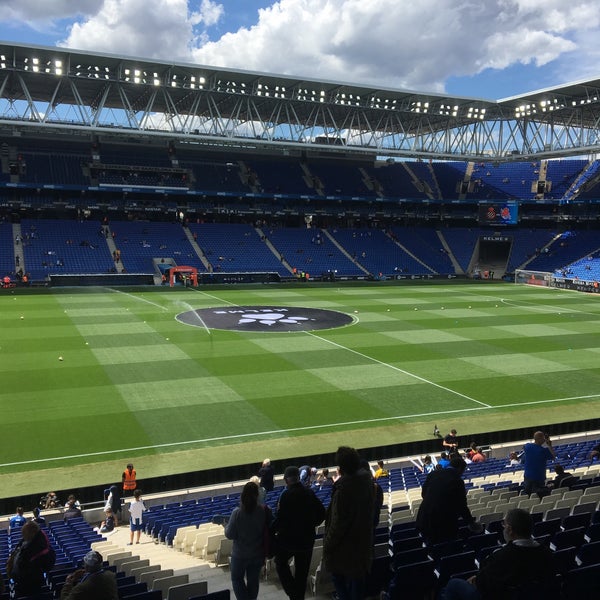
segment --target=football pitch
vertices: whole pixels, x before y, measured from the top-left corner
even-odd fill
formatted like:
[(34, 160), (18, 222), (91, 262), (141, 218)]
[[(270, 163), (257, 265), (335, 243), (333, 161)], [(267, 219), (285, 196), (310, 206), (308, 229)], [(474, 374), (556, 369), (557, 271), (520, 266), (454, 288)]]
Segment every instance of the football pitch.
[[(396, 285), (347, 283), (213, 288), (67, 288), (41, 291), (3, 290), (0, 296), (0, 377), (1, 427), (0, 485), (4, 497), (72, 486), (76, 488), (118, 480), (126, 462), (133, 460), (140, 478), (274, 459), (331, 452), (341, 444), (368, 447), (429, 438), (435, 423), (444, 433), (454, 426), (464, 442), (478, 432), (590, 418), (600, 415), (600, 297), (571, 292), (498, 283), (453, 285), (441, 284)], [(347, 321), (337, 328), (313, 329), (304, 308), (338, 312)], [(199, 308), (230, 315), (240, 327), (217, 329), (208, 324)], [(187, 312), (188, 323), (178, 319)]]

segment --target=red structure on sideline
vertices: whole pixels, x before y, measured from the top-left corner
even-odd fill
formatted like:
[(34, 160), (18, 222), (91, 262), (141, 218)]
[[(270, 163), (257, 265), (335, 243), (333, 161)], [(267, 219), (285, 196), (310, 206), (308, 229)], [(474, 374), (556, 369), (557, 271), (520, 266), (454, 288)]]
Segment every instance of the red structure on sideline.
[(184, 285), (186, 285), (186, 280), (185, 278), (188, 274), (191, 281), (193, 287), (198, 287), (198, 273), (197, 268), (189, 266), (178, 266), (176, 267), (172, 267), (169, 271), (169, 281), (170, 287), (174, 287), (175, 279), (177, 274), (181, 273), (184, 278)]

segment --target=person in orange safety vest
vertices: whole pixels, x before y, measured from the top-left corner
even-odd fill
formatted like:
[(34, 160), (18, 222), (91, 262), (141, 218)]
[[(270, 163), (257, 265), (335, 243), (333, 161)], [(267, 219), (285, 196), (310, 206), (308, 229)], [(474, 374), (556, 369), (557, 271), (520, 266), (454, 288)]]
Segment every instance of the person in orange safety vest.
[(134, 468), (133, 469), (133, 464), (129, 463), (126, 469), (122, 474), (123, 492), (133, 492), (136, 488), (136, 472)]

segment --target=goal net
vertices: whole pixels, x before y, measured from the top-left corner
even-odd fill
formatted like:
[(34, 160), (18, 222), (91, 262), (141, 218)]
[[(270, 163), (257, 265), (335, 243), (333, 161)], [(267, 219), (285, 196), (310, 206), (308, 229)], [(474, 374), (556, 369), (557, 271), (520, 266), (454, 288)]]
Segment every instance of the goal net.
[(549, 287), (553, 280), (553, 274), (550, 272), (527, 270), (523, 270), (517, 269), (515, 272), (515, 284), (521, 284), (543, 286)]

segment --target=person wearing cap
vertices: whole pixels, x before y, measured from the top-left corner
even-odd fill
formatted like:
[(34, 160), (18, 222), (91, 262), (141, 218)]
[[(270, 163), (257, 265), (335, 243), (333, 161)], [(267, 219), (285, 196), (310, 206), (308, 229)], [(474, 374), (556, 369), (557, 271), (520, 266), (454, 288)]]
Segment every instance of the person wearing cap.
[[(279, 498), (276, 517), (272, 525), (272, 531), (275, 535), (276, 542), (275, 561), (276, 569), (284, 591), (291, 600), (304, 600), (307, 581), (312, 556), (315, 537), (315, 528), (324, 521), (326, 513), (325, 507), (312, 490), (302, 484), (300, 478), (300, 470), (295, 466), (289, 466), (285, 469), (284, 476), (286, 487)], [(293, 557), (294, 563), (294, 575), (290, 568), (290, 562)]]
[(123, 490), (124, 494), (128, 492), (132, 492), (136, 489), (137, 485), (136, 478), (136, 472), (134, 468), (132, 463), (129, 463), (126, 468), (122, 475), (122, 480)]
[(78, 570), (67, 576), (66, 580), (61, 592), (60, 600), (117, 600), (119, 598), (115, 574), (112, 571), (103, 569), (103, 559), (101, 553), (91, 550), (83, 557), (83, 568)]

